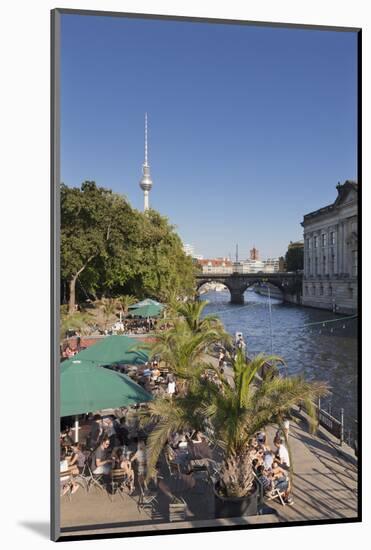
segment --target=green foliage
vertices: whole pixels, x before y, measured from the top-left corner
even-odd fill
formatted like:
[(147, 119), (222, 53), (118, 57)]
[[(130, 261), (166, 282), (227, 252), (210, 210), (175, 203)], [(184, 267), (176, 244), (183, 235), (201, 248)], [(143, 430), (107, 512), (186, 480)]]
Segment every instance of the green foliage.
[(134, 297), (136, 296), (128, 295), (122, 295), (117, 298), (117, 303), (119, 307), (125, 316), (128, 312), (130, 306), (134, 305), (137, 301), (138, 300)]
[[(228, 381), (217, 369), (213, 369), (219, 383), (212, 380), (204, 379), (200, 376), (201, 369), (188, 369), (188, 375), (191, 379), (186, 394), (170, 399), (166, 397), (157, 399), (149, 404), (150, 416), (151, 421), (157, 421), (156, 427), (149, 436), (150, 476), (164, 444), (172, 432), (187, 429), (207, 430), (223, 454), (223, 460), (219, 475), (219, 488), (225, 496), (246, 496), (252, 488), (253, 478), (248, 450), (248, 441), (258, 431), (270, 424), (281, 425), (282, 421), (290, 412), (293, 407), (302, 403), (309, 404), (319, 396), (327, 393), (326, 385), (319, 383), (306, 381), (301, 377), (282, 378), (269, 376), (262, 378), (256, 376), (267, 362), (274, 363), (283, 362), (279, 357), (259, 355), (246, 363), (243, 353), (239, 352), (233, 364), (233, 382)], [(315, 417), (310, 421), (315, 427)]]
[(289, 271), (293, 271), (302, 270), (304, 265), (304, 250), (303, 246), (292, 246), (288, 248), (285, 256), (286, 270)]
[(72, 330), (77, 331), (84, 335), (89, 333), (91, 325), (92, 325), (94, 320), (89, 314), (81, 312), (77, 312), (69, 315), (67, 311), (61, 312), (60, 333), (61, 341), (65, 336), (67, 331)]
[[(68, 283), (70, 300), (70, 312), (75, 304), (75, 288), (78, 301), (87, 297), (81, 294), (82, 287), (91, 297), (98, 298), (107, 296), (114, 297), (124, 294), (131, 294), (139, 298), (152, 297), (165, 302), (169, 295), (174, 292), (178, 295), (188, 295), (194, 291), (194, 267), (191, 259), (184, 254), (181, 241), (175, 231), (166, 218), (153, 210), (143, 213), (131, 208), (126, 198), (102, 187), (97, 187), (94, 182), (85, 181), (80, 188), (70, 188), (62, 184), (61, 189), (61, 279)], [(81, 287), (75, 285), (78, 280)]]

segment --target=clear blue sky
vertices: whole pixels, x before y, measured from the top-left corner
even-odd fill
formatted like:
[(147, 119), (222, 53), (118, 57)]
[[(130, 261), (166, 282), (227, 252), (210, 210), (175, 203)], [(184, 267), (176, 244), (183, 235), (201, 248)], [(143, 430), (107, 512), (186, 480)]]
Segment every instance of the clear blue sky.
[(356, 153), (357, 131), (356, 109), (357, 101), (356, 71), (357, 65), (356, 33), (290, 29), (70, 15), (62, 15), (61, 125), (61, 180), (69, 186), (78, 186), (87, 179), (126, 195), (132, 205), (141, 209), (144, 201), (139, 186), (143, 156), (144, 112), (149, 116), (149, 158), (154, 185), (150, 195), (151, 205), (169, 218), (184, 241), (206, 257), (234, 254), (237, 241), (242, 259), (254, 244), (264, 257), (284, 255), (290, 240), (301, 239), (303, 215), (330, 203), (336, 198), (336, 182), (357, 178)]

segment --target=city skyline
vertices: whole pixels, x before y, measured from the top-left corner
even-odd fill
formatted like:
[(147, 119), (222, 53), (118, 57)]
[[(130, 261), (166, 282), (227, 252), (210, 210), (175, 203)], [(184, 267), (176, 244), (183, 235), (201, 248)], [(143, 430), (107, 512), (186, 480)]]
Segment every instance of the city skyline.
[(62, 15), (61, 108), (62, 133), (61, 160), (62, 182), (77, 187), (87, 178), (125, 195), (133, 207), (142, 210), (143, 196), (138, 185), (143, 161), (143, 116), (148, 111), (151, 174), (155, 182), (150, 205), (171, 220), (184, 243), (192, 243), (196, 251), (206, 257), (233, 256), (236, 244), (254, 242), (265, 258), (285, 255), (289, 242), (302, 239), (301, 222), (305, 214), (334, 202), (337, 181), (356, 180), (356, 33), (346, 32), (291, 29), (185, 22), (176, 22)]

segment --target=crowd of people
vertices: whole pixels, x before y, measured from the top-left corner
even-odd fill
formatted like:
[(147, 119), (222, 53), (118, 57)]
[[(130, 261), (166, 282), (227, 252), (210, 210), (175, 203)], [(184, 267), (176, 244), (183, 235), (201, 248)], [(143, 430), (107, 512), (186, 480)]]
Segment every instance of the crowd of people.
[(292, 505), (294, 501), (290, 494), (291, 492), (291, 486), (289, 478), (290, 459), (286, 444), (288, 437), (288, 429), (289, 423), (286, 419), (284, 426), (285, 434), (278, 429), (273, 442), (276, 449), (274, 452), (267, 444), (267, 440), (265, 432), (260, 432), (253, 438), (249, 441), (249, 451), (254, 471), (257, 477), (263, 486), (264, 494), (273, 496), (279, 492), (285, 504)]
[[(62, 494), (69, 491), (74, 494), (79, 488), (76, 478), (85, 474), (87, 467), (93, 476), (102, 476), (108, 485), (114, 473), (120, 472), (124, 480), (125, 491), (130, 495), (140, 488), (147, 489), (147, 452), (146, 439), (148, 434), (139, 428), (139, 420), (135, 415), (129, 426), (127, 413), (120, 416), (108, 415), (103, 417), (98, 414), (89, 418), (90, 430), (83, 444), (73, 442), (69, 429), (61, 432), (61, 484)], [(253, 469), (266, 495), (279, 494), (285, 504), (293, 504), (289, 477), (290, 459), (286, 444), (289, 434), (289, 423), (287, 419), (284, 424), (284, 432), (278, 431), (273, 441), (274, 449), (269, 448), (265, 432), (259, 432), (249, 442), (249, 453)], [(212, 460), (208, 439), (206, 435), (198, 431), (172, 433), (165, 445), (163, 453), (173, 474), (188, 477), (192, 470), (191, 463), (195, 460)], [(178, 392), (176, 376), (161, 366), (156, 358), (142, 366), (112, 366), (113, 369), (125, 372), (152, 394), (174, 396)], [(228, 366), (227, 351), (220, 347), (218, 359), (219, 372), (223, 373)], [(239, 348), (245, 351), (246, 347), (241, 334), (237, 333), (234, 347), (235, 353)], [(204, 373), (204, 378), (220, 384), (220, 379), (212, 369)], [(129, 320), (138, 323), (134, 329), (146, 326), (151, 331), (154, 325), (148, 326), (145, 320)], [(71, 357), (77, 349), (73, 350), (67, 345), (63, 350), (63, 357)]]
[[(109, 486), (113, 471), (122, 473), (122, 482), (126, 491), (130, 495), (136, 490), (135, 480), (139, 481), (145, 487), (147, 457), (145, 440), (146, 434), (139, 427), (139, 421), (128, 423), (126, 414), (120, 417), (113, 415), (102, 416), (98, 413), (88, 420), (90, 429), (83, 443), (74, 443), (71, 429), (68, 425), (60, 434), (61, 457), (60, 461), (61, 483), (61, 491), (62, 495), (68, 492), (72, 494), (81, 486), (78, 481), (85, 480), (92, 476), (101, 476), (105, 485)], [(135, 414), (133, 420), (138, 420)]]

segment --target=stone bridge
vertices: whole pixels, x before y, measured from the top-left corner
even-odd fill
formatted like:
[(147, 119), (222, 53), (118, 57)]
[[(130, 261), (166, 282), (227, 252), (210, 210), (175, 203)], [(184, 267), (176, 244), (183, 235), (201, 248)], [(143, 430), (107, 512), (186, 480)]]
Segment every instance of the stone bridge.
[(265, 273), (250, 273), (242, 274), (238, 273), (214, 274), (201, 273), (196, 275), (197, 292), (204, 283), (216, 282), (225, 285), (229, 290), (231, 297), (231, 303), (244, 304), (244, 293), (248, 287), (257, 283), (269, 283), (279, 289), (282, 293), (282, 297), (283, 301), (297, 304), (301, 304), (302, 294), (302, 280), (303, 276), (302, 272), (285, 272)]

